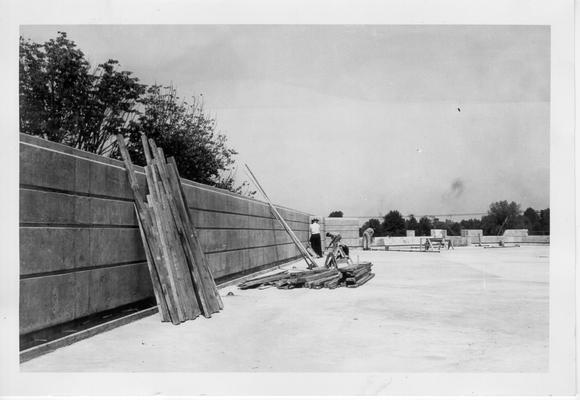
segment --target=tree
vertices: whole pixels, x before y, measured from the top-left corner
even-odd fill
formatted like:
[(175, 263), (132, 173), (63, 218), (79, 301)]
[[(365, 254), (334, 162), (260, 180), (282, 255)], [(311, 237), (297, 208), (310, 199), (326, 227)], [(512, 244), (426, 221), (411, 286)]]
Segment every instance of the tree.
[(406, 229), (406, 230), (410, 230), (416, 232), (418, 228), (418, 223), (414, 215), (410, 215), (408, 219), (405, 221)]
[(131, 122), (129, 140), (127, 147), (135, 163), (144, 165), (146, 161), (144, 156), (140, 137), (143, 132), (149, 138), (155, 140), (156, 144), (164, 149), (165, 156), (174, 156), (181, 176), (194, 181), (235, 191), (241, 191), (242, 187), (234, 188), (233, 165), (236, 151), (228, 147), (226, 137), (216, 132), (216, 120), (207, 115), (201, 102), (194, 97), (191, 103), (183, 101), (177, 96), (175, 88), (155, 85), (149, 87), (141, 100), (142, 110), (138, 118)]
[(435, 216), (432, 221), (432, 229), (444, 230), (447, 229), (447, 224), (446, 226), (445, 222), (441, 221), (437, 218)]
[(335, 217), (342, 218), (344, 214), (343, 213), (342, 211), (332, 211), (329, 215), (329, 217)]
[(482, 227), (485, 235), (492, 235), (501, 234), (500, 230), (522, 228), (524, 223), (521, 217), (521, 210), (520, 205), (512, 201), (509, 203), (505, 200), (491, 203), (488, 211), (488, 215), (482, 218)]
[(109, 154), (114, 143), (113, 136), (118, 133), (127, 134), (127, 121), (137, 112), (136, 105), (145, 88), (131, 72), (118, 70), (118, 62), (111, 59), (92, 70), (83, 53), (74, 42), (68, 39), (65, 32), (59, 32), (56, 39), (51, 39), (43, 44), (39, 44), (20, 38), (19, 85), (20, 131), (98, 154)]
[(525, 225), (529, 232), (539, 231), (543, 230), (541, 228), (540, 219), (537, 211), (530, 207), (529, 207), (524, 211), (523, 216), (525, 221)]
[(370, 219), (366, 222), (365, 222), (361, 228), (359, 228), (359, 236), (362, 237), (363, 232), (369, 227), (371, 227), (374, 231), (374, 236), (377, 237), (384, 236), (381, 223), (378, 219)]
[(482, 229), (482, 221), (479, 219), (469, 219), (467, 220), (461, 220), (459, 224), (461, 229)]
[(433, 227), (431, 221), (428, 217), (421, 217), (418, 223), (418, 235), (421, 236), (430, 236), (431, 232), (430, 232)]
[(166, 156), (174, 156), (182, 177), (242, 194), (252, 196), (256, 192), (250, 190), (247, 181), (236, 187), (234, 161), (235, 151), (227, 145), (226, 137), (218, 133), (215, 120), (204, 111), (202, 102), (194, 98), (191, 104), (181, 101), (172, 87), (150, 86), (143, 85), (131, 72), (119, 70), (119, 61), (111, 60), (92, 68), (82, 52), (65, 32), (59, 32), (57, 37), (41, 44), (20, 38), (19, 77), (20, 95), (20, 131), (87, 151), (120, 159), (115, 137), (118, 133), (127, 138), (127, 147), (136, 164), (144, 165), (145, 161), (141, 144), (141, 133), (145, 134), (163, 148)]
[(452, 220), (446, 220), (446, 228), (449, 233), (449, 235), (454, 236), (459, 236), (461, 233), (461, 227), (460, 223), (451, 221)]
[(403, 217), (400, 212), (396, 210), (393, 210), (384, 216), (383, 224), (383, 233), (392, 236), (405, 236), (405, 221)]
[(541, 229), (541, 231), (545, 234), (549, 235), (550, 233), (550, 208), (546, 208), (548, 209), (541, 210), (540, 213), (540, 217), (539, 221)]

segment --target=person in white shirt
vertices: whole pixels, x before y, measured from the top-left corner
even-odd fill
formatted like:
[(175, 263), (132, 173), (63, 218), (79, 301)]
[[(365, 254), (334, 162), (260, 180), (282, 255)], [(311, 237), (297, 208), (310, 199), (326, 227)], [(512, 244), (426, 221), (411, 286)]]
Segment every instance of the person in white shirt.
[(309, 227), (310, 233), (310, 244), (315, 253), (320, 257), (322, 257), (322, 251), (320, 231), (320, 225), (318, 224), (319, 220), (317, 218), (313, 218)]

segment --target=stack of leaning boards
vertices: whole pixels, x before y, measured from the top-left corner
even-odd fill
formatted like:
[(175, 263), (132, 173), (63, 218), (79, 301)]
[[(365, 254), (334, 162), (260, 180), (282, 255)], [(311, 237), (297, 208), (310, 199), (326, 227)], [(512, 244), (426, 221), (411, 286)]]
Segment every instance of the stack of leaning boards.
[(162, 321), (171, 321), (174, 325), (203, 315), (208, 318), (214, 313), (224, 308), (208, 263), (191, 220), (187, 203), (175, 161), (171, 156), (166, 160), (162, 149), (157, 147), (153, 140), (142, 137), (143, 148), (147, 164), (145, 170), (148, 189), (147, 202), (143, 199), (123, 137), (118, 135), (117, 140), (129, 177), (135, 200), (135, 207), (141, 235), (156, 299)]

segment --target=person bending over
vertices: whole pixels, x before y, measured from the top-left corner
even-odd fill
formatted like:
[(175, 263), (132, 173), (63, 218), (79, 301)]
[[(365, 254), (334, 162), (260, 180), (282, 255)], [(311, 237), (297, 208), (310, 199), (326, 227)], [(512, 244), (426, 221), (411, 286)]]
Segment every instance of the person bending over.
[(370, 250), (370, 247), (372, 243), (372, 239), (374, 232), (373, 228), (369, 227), (363, 233), (363, 250)]

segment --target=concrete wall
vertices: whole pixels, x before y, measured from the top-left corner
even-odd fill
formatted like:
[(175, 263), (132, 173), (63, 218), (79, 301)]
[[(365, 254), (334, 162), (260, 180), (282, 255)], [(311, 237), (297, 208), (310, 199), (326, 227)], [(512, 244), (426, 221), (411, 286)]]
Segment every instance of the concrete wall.
[(467, 245), (475, 244), (479, 244), (481, 241), (480, 237), (483, 237), (483, 230), (479, 229), (462, 229), (460, 232), (461, 237), (464, 237)]
[[(507, 236), (503, 235), (501, 236), (483, 236), (481, 242), (483, 244), (489, 244), (498, 243), (502, 240), (504, 243), (527, 244), (550, 244), (550, 236), (547, 235), (543, 236), (540, 235), (536, 236)], [(474, 241), (474, 245), (478, 243)]]
[(528, 237), (528, 230), (526, 229), (508, 229), (504, 231), (503, 236), (526, 237)]
[[(404, 237), (377, 237), (373, 239), (373, 245), (379, 246), (386, 245), (394, 246), (411, 245), (420, 245), (421, 243), (425, 243), (427, 238), (432, 238), (432, 236), (408, 236)], [(451, 240), (453, 246), (463, 246), (467, 245), (466, 239), (459, 236), (447, 236), (446, 239)]]
[[(133, 207), (133, 195), (122, 163), (30, 136), (20, 135), (20, 333), (24, 334), (152, 297), (153, 293)], [(300, 254), (281, 226), (272, 216), (266, 203), (250, 199), (217, 189), (183, 180), (193, 221), (199, 232), (200, 240), (218, 281), (264, 268), (296, 258)], [(299, 238), (306, 243), (308, 237), (308, 214), (278, 206), (280, 212)], [(138, 168), (138, 177), (144, 189), (145, 181), (142, 169)]]
[(431, 229), (430, 232), (430, 236), (434, 238), (443, 238), (447, 237), (447, 231), (444, 229)]
[[(345, 244), (348, 246), (361, 246), (361, 240), (359, 237), (359, 232), (360, 224), (358, 218), (334, 218), (326, 217), (321, 219), (322, 225), (322, 230), (324, 235), (328, 232), (335, 234), (340, 234), (342, 237), (341, 243)], [(325, 240), (326, 244), (328, 244), (329, 240)]]
[[(504, 243), (525, 244), (549, 244), (549, 236), (528, 236), (524, 237), (520, 236), (481, 236), (481, 244), (496, 244), (503, 240)], [(373, 238), (373, 245), (377, 246), (390, 245), (394, 246), (401, 245), (418, 245), (421, 243), (425, 243), (425, 238), (431, 238), (431, 236), (418, 236), (414, 237), (379, 237)], [(453, 246), (458, 247), (479, 244), (479, 237), (471, 236), (447, 236), (446, 239), (451, 240)]]

